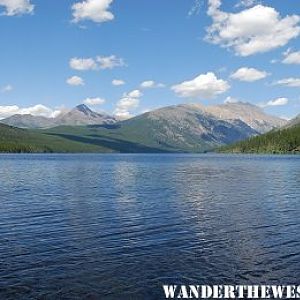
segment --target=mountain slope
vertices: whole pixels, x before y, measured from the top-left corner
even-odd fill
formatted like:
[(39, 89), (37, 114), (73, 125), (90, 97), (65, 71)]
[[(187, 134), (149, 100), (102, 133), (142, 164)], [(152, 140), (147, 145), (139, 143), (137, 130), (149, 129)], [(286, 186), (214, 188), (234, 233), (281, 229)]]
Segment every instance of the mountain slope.
[(245, 141), (239, 142), (219, 149), (218, 152), (244, 153), (300, 153), (300, 120), (295, 119), (292, 123), (293, 125), (286, 127), (282, 129), (272, 131), (257, 137), (253, 137)]
[(186, 151), (205, 151), (216, 145), (232, 143), (233, 141), (242, 140), (258, 133), (244, 123), (238, 120), (230, 123), (222, 120), (217, 119), (199, 109), (185, 105), (175, 106), (167, 107), (150, 112), (123, 122), (122, 126), (126, 131), (130, 130), (133, 131), (137, 128), (142, 128), (139, 139), (147, 139), (159, 145), (169, 148), (177, 148)]
[(296, 125), (300, 125), (300, 114), (293, 119), (288, 122), (285, 127), (287, 128), (292, 127)]
[(48, 128), (56, 126), (55, 121), (56, 120), (52, 118), (48, 118), (40, 116), (34, 116), (29, 114), (23, 115), (17, 114), (0, 121), (2, 122), (1, 123), (11, 126), (12, 126), (20, 128)]
[(273, 129), (281, 127), (287, 123), (287, 121), (267, 114), (259, 107), (255, 105), (248, 103), (239, 102), (237, 103), (230, 103), (212, 106), (205, 106), (198, 104), (192, 104), (191, 106), (197, 107), (219, 119), (227, 121), (239, 119), (245, 123), (256, 131), (260, 133), (265, 133)]
[(82, 143), (78, 141), (72, 141), (59, 137), (46, 135), (40, 132), (24, 129), (15, 128), (4, 124), (0, 124), (0, 152), (23, 153), (32, 153), (55, 152), (114, 152), (110, 149), (100, 145), (93, 145)]

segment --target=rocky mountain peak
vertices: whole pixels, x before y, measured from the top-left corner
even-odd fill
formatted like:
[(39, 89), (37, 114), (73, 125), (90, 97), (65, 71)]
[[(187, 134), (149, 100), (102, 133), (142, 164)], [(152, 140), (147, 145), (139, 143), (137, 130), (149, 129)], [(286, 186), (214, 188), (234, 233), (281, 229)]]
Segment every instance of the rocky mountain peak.
[(79, 104), (81, 105), (77, 105), (74, 109), (75, 110), (83, 113), (87, 115), (89, 115), (93, 113), (93, 112), (89, 107), (84, 104)]

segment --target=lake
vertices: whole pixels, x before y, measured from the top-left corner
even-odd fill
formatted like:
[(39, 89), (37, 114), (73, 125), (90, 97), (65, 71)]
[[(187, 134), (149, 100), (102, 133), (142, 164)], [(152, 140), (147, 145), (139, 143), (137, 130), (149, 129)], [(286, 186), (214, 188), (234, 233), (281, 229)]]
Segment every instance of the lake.
[(66, 155), (0, 155), (0, 299), (165, 299), (161, 284), (300, 284), (300, 156), (216, 155), (161, 154), (121, 155)]

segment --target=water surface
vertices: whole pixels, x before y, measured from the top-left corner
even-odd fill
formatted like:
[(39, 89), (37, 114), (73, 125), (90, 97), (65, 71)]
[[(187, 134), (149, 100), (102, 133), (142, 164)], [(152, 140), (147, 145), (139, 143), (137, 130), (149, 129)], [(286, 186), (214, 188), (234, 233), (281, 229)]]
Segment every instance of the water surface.
[(300, 156), (186, 155), (150, 155), (0, 155), (0, 299), (163, 299), (161, 284), (300, 284)]

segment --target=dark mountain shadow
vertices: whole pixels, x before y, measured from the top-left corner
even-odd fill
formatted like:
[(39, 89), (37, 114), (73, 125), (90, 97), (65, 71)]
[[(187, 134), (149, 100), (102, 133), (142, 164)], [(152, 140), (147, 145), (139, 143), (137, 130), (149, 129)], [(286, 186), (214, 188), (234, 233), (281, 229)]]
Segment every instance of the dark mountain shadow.
[[(149, 147), (150, 149), (156, 149), (162, 151), (160, 152), (175, 153), (173, 152), (180, 153), (187, 153), (187, 151), (184, 151), (177, 148), (169, 144), (162, 141), (157, 141), (157, 142), (161, 147), (165, 147), (167, 149), (171, 149), (169, 150), (163, 150), (160, 148), (154, 148)], [(101, 138), (105, 138), (110, 140), (121, 141), (119, 142), (124, 142), (124, 140), (119, 139), (111, 137), (106, 137), (100, 136), (96, 134), (90, 134), (87, 136), (92, 137), (97, 139)], [(133, 144), (142, 146), (147, 147), (149, 146), (147, 146), (137, 143), (130, 142), (128, 143), (133, 143)], [(117, 134), (117, 132), (113, 132), (110, 134)]]
[(44, 133), (47, 135), (56, 136), (64, 138), (73, 141), (81, 142), (82, 143), (100, 146), (105, 147), (118, 152), (127, 153), (167, 153), (178, 152), (176, 151), (172, 151), (164, 150), (152, 147), (150, 147), (140, 144), (113, 138), (109, 138), (97, 136), (96, 135), (97, 139), (92, 139), (80, 136), (72, 135), (68, 134), (48, 133)]
[(92, 125), (88, 125), (85, 127), (92, 129), (102, 128), (109, 129), (117, 129), (121, 128), (121, 125), (116, 123), (117, 124), (108, 124)]

